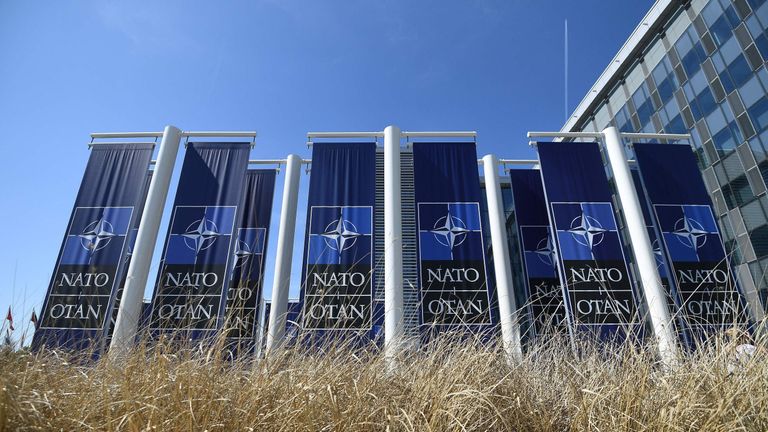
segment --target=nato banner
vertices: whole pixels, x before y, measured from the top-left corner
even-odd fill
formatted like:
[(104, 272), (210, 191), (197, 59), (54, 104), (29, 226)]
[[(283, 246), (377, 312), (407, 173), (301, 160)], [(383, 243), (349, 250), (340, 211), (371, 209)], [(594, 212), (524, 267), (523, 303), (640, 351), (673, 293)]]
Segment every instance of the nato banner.
[(232, 252), (236, 234), (235, 229), (238, 218), (250, 148), (249, 143), (189, 143), (184, 160), (164, 248), (161, 258), (160, 269), (154, 292), (150, 329), (155, 334), (170, 330), (188, 330), (190, 338), (200, 338), (217, 330), (221, 325), (224, 306), (223, 300), (228, 286), (228, 270), (232, 264)]
[(647, 232), (652, 246), (655, 263), (660, 276), (662, 285), (664, 289), (668, 311), (673, 319), (675, 330), (679, 338), (687, 343), (689, 342), (684, 320), (679, 312), (679, 296), (674, 285), (671, 280), (669, 270), (669, 264), (662, 243), (659, 239), (658, 230), (655, 219), (652, 215), (652, 209), (648, 202), (639, 172), (635, 167), (631, 172), (640, 204), (642, 210)]
[(111, 313), (108, 326), (107, 335), (104, 345), (108, 349), (112, 337), (117, 316), (122, 298), (123, 290), (126, 283), (128, 271), (133, 250), (135, 243), (140, 222), (142, 217), (147, 195), (153, 172), (149, 171), (146, 176), (142, 190), (141, 197), (139, 203), (135, 209), (136, 216), (132, 227), (127, 239), (126, 250), (123, 260), (120, 281), (113, 300), (113, 305), (110, 307)]
[(727, 256), (712, 208), (711, 202), (692, 151), (688, 145), (635, 144), (634, 147), (643, 184), (648, 196), (672, 271), (684, 320), (694, 338), (702, 337), (715, 330), (730, 326), (747, 324), (747, 320), (735, 280), (729, 269)]
[(368, 331), (372, 329), (373, 259), (373, 217), (375, 202), (375, 143), (315, 143), (313, 149), (305, 243), (304, 271), (301, 289), (303, 330), (345, 330)]
[(565, 288), (566, 311), (570, 321), (577, 329), (590, 330), (602, 338), (623, 337), (629, 333), (639, 334), (642, 327), (637, 311), (637, 302), (625, 259), (612, 203), (612, 196), (597, 143), (542, 142), (537, 144), (543, 182), (558, 252), (561, 280)]
[(413, 143), (413, 154), (415, 199), (417, 214), (417, 237), (421, 322), (423, 326), (491, 325), (491, 312), (480, 211), (480, 187), (475, 143), (454, 142), (450, 143)]
[(40, 325), (33, 338), (33, 348), (37, 349), (43, 345), (76, 349), (94, 347), (93, 343), (103, 335), (110, 313), (109, 306), (118, 286), (119, 275), (122, 270), (129, 234), (137, 216), (135, 208), (140, 205), (143, 197), (142, 188), (148, 171), (153, 149), (151, 144), (117, 144), (93, 147), (67, 228), (42, 310)]
[(243, 348), (253, 349), (257, 336), (256, 324), (259, 316), (259, 306), (261, 302), (264, 275), (265, 255), (270, 224), (276, 172), (273, 168), (266, 170), (248, 170), (245, 179), (245, 191), (242, 201), (242, 217), (236, 231), (236, 241), (232, 259), (234, 263), (227, 298), (227, 309), (225, 327), (229, 343), (238, 347), (240, 352)]
[(531, 322), (530, 334), (534, 337), (541, 334), (561, 330), (567, 325), (562, 290), (557, 271), (557, 260), (547, 212), (547, 206), (539, 170), (525, 169), (514, 169), (509, 171), (514, 203), (515, 218), (518, 230), (520, 252), (523, 263), (526, 297), (522, 304), (526, 305)]

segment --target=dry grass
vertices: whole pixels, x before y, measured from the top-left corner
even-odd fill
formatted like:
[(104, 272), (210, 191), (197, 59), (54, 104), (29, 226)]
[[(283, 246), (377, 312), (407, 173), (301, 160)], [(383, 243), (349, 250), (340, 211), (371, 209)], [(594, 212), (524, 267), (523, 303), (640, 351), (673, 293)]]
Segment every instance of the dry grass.
[(626, 346), (602, 350), (584, 342), (577, 356), (562, 340), (553, 340), (528, 353), (522, 363), (508, 367), (498, 349), (446, 337), (417, 352), (403, 352), (398, 370), (388, 374), (384, 357), (373, 350), (363, 351), (340, 346), (328, 347), (324, 354), (293, 349), (277, 353), (269, 361), (228, 363), (216, 357), (189, 350), (172, 352), (166, 345), (150, 350), (145, 344), (120, 362), (105, 360), (89, 365), (49, 352), (36, 355), (7, 351), (0, 354), (0, 430), (214, 430), (297, 431), (338, 430), (691, 430), (768, 430), (768, 362), (761, 352), (730, 374), (727, 369), (733, 346), (714, 342), (673, 370), (665, 371), (657, 364), (651, 348)]

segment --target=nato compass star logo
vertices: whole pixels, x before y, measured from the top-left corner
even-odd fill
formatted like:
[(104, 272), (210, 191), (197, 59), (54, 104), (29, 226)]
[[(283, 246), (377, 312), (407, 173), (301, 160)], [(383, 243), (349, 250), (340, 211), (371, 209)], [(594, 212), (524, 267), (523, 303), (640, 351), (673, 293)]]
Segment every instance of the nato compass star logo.
[(250, 246), (245, 242), (241, 240), (238, 240), (236, 245), (234, 254), (235, 256), (235, 260), (234, 267), (237, 268), (242, 266), (248, 262), (254, 254), (250, 249)]
[(362, 236), (355, 225), (350, 221), (344, 219), (340, 214), (339, 218), (328, 224), (320, 236), (324, 238), (326, 244), (333, 250), (341, 252), (350, 248), (354, 245), (358, 237)]
[(197, 254), (198, 254), (203, 250), (210, 248), (215, 242), (220, 235), (218, 228), (212, 220), (203, 217), (202, 219), (196, 221), (189, 225), (186, 231), (181, 235), (184, 239), (186, 246)]
[(117, 236), (114, 229), (113, 225), (102, 215), (99, 219), (88, 224), (79, 235), (81, 246), (91, 254), (107, 246), (113, 238)]
[(433, 229), (429, 231), (434, 235), (436, 240), (441, 244), (448, 247), (453, 251), (454, 247), (458, 246), (464, 242), (467, 236), (468, 230), (465, 223), (458, 217), (451, 215), (450, 210), (446, 216), (439, 218), (435, 223)]
[(582, 215), (578, 216), (572, 220), (570, 227), (567, 231), (572, 234), (573, 237), (576, 242), (591, 249), (600, 244), (603, 240), (606, 231), (598, 221), (593, 217), (582, 213)]
[(266, 229), (258, 227), (238, 228), (238, 234), (234, 252), (234, 268), (240, 268), (253, 261), (255, 257), (263, 255), (265, 245)]
[(691, 249), (695, 250), (701, 248), (706, 243), (709, 232), (705, 230), (703, 226), (697, 221), (688, 217), (682, 217), (675, 224), (674, 230), (672, 234), (684, 245)]
[(549, 236), (548, 236), (539, 241), (534, 252), (539, 259), (545, 264), (549, 266), (553, 266), (555, 260), (554, 255), (554, 249), (551, 240)]

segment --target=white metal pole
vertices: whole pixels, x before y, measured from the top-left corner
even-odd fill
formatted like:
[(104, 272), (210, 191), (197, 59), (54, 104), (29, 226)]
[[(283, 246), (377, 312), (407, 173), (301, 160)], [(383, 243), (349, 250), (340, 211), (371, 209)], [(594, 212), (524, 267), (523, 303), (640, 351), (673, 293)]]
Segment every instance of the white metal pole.
[(400, 349), (403, 335), (403, 277), (401, 181), (400, 147), (401, 131), (397, 126), (390, 125), (385, 128), (384, 133), (384, 244), (385, 252), (384, 256), (385, 314), (384, 332), (385, 336), (385, 356), (390, 362), (390, 368), (394, 367), (393, 360)]
[(266, 348), (267, 354), (278, 347), (284, 338), (291, 272), (294, 238), (295, 234), (300, 175), (302, 160), (299, 156), (292, 154), (287, 156), (286, 165), (286, 173), (283, 191), (280, 222), (279, 227), (272, 295), (271, 312), (270, 311)]
[(497, 291), (503, 344), (505, 352), (510, 362), (522, 360), (522, 353), (518, 311), (515, 301), (510, 258), (507, 240), (505, 217), (498, 170), (499, 162), (495, 155), (488, 154), (483, 157), (485, 187), (487, 199), (489, 223)]
[(633, 180), (621, 136), (615, 127), (609, 127), (602, 131), (609, 163), (614, 176), (618, 196), (625, 218), (631, 246), (636, 260), (640, 281), (648, 304), (650, 317), (655, 333), (662, 362), (668, 366), (673, 366), (677, 363), (678, 355), (678, 349), (670, 315), (666, 302), (664, 290), (654, 256), (636, 189)]
[(109, 353), (113, 358), (126, 354), (133, 344), (135, 338), (142, 309), (143, 296), (148, 277), (150, 266), (165, 205), (181, 138), (181, 131), (176, 127), (169, 125), (164, 129), (152, 178), (149, 187), (142, 218), (139, 226), (131, 260), (128, 268), (126, 280), (111, 342)]

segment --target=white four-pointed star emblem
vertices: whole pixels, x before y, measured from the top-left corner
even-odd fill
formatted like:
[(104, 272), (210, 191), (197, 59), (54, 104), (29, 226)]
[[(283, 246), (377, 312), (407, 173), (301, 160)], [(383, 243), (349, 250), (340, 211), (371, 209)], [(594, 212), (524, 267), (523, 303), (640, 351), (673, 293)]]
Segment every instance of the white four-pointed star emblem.
[(464, 241), (469, 230), (465, 226), (464, 222), (460, 219), (451, 215), (449, 211), (448, 215), (442, 217), (436, 221), (434, 228), (429, 231), (434, 234), (437, 241), (453, 250), (454, 247), (459, 245)]
[(700, 223), (688, 217), (684, 217), (675, 222), (675, 230), (673, 233), (681, 243), (692, 249), (696, 250), (705, 244), (707, 239), (706, 235), (710, 233), (704, 230)]
[(113, 237), (115, 237), (114, 229), (111, 223), (106, 220), (103, 215), (98, 220), (91, 223), (87, 226), (82, 233), (77, 236), (81, 238), (81, 245), (91, 253), (106, 247)]
[(254, 253), (250, 249), (249, 245), (241, 240), (238, 240), (236, 246), (234, 254), (235, 256), (235, 260), (234, 267), (240, 267), (246, 263)]
[(330, 223), (320, 235), (325, 238), (326, 242), (331, 249), (338, 251), (342, 251), (348, 249), (353, 246), (357, 238), (361, 236), (354, 224), (346, 220), (340, 215), (338, 219)]
[(568, 231), (572, 234), (575, 240), (579, 243), (590, 248), (590, 249), (600, 244), (604, 238), (604, 234), (606, 231), (597, 220), (590, 216), (583, 213), (581, 216), (574, 218)]
[(534, 252), (542, 262), (550, 266), (552, 266), (554, 262), (554, 249), (551, 242), (549, 237), (546, 237), (539, 242), (535, 251)]
[(197, 254), (211, 246), (220, 234), (215, 223), (204, 217), (201, 219), (192, 223), (182, 235), (185, 241), (185, 244)]

